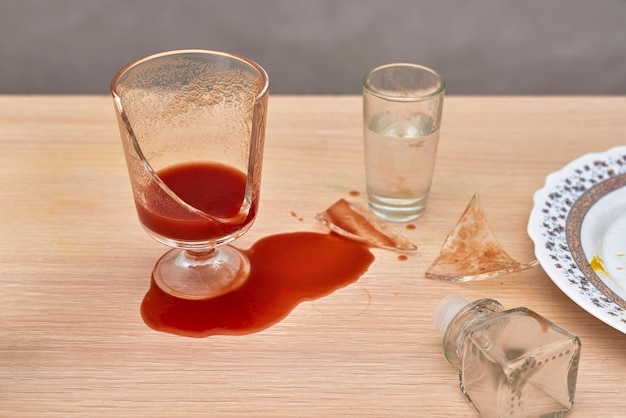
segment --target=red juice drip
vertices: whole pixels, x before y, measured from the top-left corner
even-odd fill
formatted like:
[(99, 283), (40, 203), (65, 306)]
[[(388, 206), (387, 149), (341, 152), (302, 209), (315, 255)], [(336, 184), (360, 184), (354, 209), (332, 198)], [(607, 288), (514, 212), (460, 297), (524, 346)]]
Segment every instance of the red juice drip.
[[(195, 162), (177, 165), (161, 170), (157, 173), (163, 182), (178, 196), (188, 204), (210, 215), (223, 218), (232, 217), (238, 214), (243, 203), (246, 187), (246, 175), (239, 170), (217, 163)], [(256, 206), (254, 202), (247, 216), (242, 222), (235, 224), (225, 224), (193, 213), (177, 203), (155, 184), (151, 183), (144, 192), (144, 203), (136, 201), (137, 210), (140, 221), (145, 227), (159, 235), (173, 239), (200, 241), (224, 237), (242, 228), (254, 219), (256, 212)]]
[(249, 278), (241, 287), (230, 293), (212, 299), (202, 300), (187, 300), (176, 298), (165, 293), (153, 282), (142, 303), (141, 312), (146, 324), (156, 330), (187, 336), (200, 337), (219, 334), (240, 335), (256, 332), (269, 327), (287, 316), (300, 302), (320, 298), (357, 280), (368, 268), (375, 258), (366, 245), (332, 234), (323, 234), (311, 232), (298, 232), (271, 236), (261, 239), (245, 252), (250, 261), (251, 269)]

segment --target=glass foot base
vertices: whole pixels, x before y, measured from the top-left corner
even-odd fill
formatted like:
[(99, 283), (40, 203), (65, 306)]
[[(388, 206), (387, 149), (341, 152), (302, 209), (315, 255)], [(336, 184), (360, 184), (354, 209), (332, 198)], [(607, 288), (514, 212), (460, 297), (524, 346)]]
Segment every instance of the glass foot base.
[(249, 276), (250, 264), (245, 254), (237, 249), (229, 245), (224, 245), (207, 252), (201, 252), (176, 249), (171, 250), (164, 254), (155, 265), (152, 276), (156, 284), (165, 292), (177, 298), (196, 300), (213, 298), (230, 292), (241, 286)]

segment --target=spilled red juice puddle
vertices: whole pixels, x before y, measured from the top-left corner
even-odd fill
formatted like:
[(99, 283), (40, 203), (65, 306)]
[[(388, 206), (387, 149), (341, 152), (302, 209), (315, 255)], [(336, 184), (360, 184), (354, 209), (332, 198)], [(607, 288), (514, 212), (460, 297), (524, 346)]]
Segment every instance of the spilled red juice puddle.
[(251, 268), (250, 277), (241, 287), (231, 293), (207, 300), (187, 300), (176, 298), (165, 293), (152, 281), (150, 288), (144, 298), (141, 308), (142, 317), (148, 326), (158, 331), (193, 337), (204, 337), (212, 335), (241, 335), (253, 333), (267, 328), (283, 319), (302, 301), (318, 299), (354, 282), (366, 271), (375, 258), (367, 245), (341, 237), (333, 233), (296, 232), (271, 236), (261, 239), (245, 252), (250, 260)]

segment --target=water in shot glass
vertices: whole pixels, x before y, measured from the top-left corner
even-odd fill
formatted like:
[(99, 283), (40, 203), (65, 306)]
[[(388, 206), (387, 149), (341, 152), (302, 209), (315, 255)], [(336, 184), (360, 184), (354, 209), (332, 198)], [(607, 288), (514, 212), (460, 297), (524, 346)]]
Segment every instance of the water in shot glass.
[(438, 73), (428, 68), (416, 64), (394, 63), (375, 68), (366, 75), (363, 84), (364, 139), (367, 191), (370, 210), (381, 219), (392, 222), (407, 222), (419, 218), (425, 210), (433, 175), (437, 151), (445, 90), (444, 81)]

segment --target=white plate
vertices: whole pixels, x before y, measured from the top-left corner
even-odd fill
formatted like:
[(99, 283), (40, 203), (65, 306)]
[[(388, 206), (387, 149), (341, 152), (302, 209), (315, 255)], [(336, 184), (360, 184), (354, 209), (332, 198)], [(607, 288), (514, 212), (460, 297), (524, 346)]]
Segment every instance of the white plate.
[(540, 264), (552, 281), (571, 299), (588, 312), (607, 324), (626, 334), (626, 246), (626, 145), (600, 153), (587, 154), (571, 162), (560, 170), (549, 175), (543, 188), (534, 193), (534, 206), (531, 212), (527, 232), (535, 245), (535, 254)]

